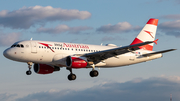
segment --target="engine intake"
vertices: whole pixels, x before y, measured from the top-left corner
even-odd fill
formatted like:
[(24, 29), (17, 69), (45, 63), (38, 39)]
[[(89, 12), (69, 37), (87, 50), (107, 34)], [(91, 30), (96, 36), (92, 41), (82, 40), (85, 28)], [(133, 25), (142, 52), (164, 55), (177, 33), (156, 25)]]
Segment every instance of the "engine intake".
[(77, 68), (85, 68), (87, 66), (87, 62), (85, 60), (78, 57), (74, 57), (68, 56), (66, 59), (66, 63), (67, 67), (79, 69)]

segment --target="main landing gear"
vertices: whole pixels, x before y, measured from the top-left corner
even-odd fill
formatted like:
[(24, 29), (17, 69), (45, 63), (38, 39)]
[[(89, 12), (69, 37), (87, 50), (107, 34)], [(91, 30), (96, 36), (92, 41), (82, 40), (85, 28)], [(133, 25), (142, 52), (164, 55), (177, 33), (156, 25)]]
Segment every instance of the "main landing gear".
[(99, 74), (97, 70), (95, 70), (95, 65), (93, 64), (92, 66), (93, 68), (91, 72), (89, 73), (91, 77), (97, 77)]
[(27, 71), (26, 72), (27, 75), (31, 75), (32, 74), (31, 70), (33, 63), (31, 62), (27, 62), (29, 70)]
[[(72, 68), (67, 68), (69, 67), (65, 68), (70, 71), (70, 73), (67, 78), (69, 78), (67, 79), (71, 81), (76, 79), (76, 75), (72, 73)], [(97, 70), (95, 70), (95, 66), (93, 64), (92, 67), (93, 67), (92, 71), (88, 74), (92, 77), (97, 77), (99, 74)]]
[(65, 68), (70, 71), (70, 74), (68, 76), (68, 80), (70, 80), (71, 81), (76, 79), (76, 75), (72, 73), (72, 68), (67, 68), (69, 67)]
[(92, 77), (97, 77), (99, 73), (98, 72), (97, 70), (93, 70), (88, 74)]

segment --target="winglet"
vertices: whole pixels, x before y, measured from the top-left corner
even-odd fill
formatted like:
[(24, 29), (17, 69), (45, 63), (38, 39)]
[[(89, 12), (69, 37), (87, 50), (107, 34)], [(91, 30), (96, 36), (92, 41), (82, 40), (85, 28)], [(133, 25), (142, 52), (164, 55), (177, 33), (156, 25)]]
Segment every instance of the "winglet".
[(155, 39), (157, 40), (153, 41), (157, 46), (157, 41), (160, 39)]

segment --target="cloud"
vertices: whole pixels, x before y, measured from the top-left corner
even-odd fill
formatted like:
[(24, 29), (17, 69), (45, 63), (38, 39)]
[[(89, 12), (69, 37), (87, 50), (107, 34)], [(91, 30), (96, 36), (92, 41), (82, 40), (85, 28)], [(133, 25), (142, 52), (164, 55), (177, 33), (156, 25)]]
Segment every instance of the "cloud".
[(0, 46), (8, 46), (13, 44), (14, 42), (19, 41), (19, 40), (21, 36), (21, 34), (19, 33), (0, 33)]
[(177, 15), (166, 15), (161, 17), (165, 19), (170, 19), (174, 21), (167, 21), (160, 24), (159, 24), (158, 28), (167, 35), (176, 36), (174, 37), (180, 38), (180, 14), (175, 14)]
[(81, 20), (86, 19), (91, 17), (91, 13), (90, 13), (87, 11), (81, 11), (74, 9), (70, 10), (58, 8), (54, 8), (50, 6), (43, 7), (41, 6), (35, 6), (33, 7), (25, 7), (21, 8), (18, 10), (10, 11), (4, 10), (0, 11), (0, 25), (5, 26), (3, 27), (8, 27), (16, 29), (27, 29), (36, 24), (39, 24), (51, 21), (68, 21), (72, 20), (79, 19)]
[(13, 98), (17, 96), (17, 94), (13, 94), (4, 93), (0, 94), (0, 101), (12, 101)]
[(175, 31), (170, 31), (172, 32), (167, 32), (165, 33), (166, 35), (175, 36), (176, 38), (180, 38), (180, 32), (178, 31), (179, 32)]
[(76, 34), (81, 32), (82, 31), (89, 30), (93, 28), (85, 26), (74, 27), (70, 27), (66, 25), (58, 25), (60, 26), (56, 26), (55, 28), (44, 28), (42, 27), (37, 29), (37, 32), (42, 33), (56, 34), (65, 33), (63, 32), (75, 33)]
[(180, 83), (180, 77), (178, 76), (169, 76), (161, 75), (160, 77), (164, 78), (172, 82), (175, 82)]
[(86, 89), (77, 91), (73, 90), (66, 90), (60, 91), (52, 90), (44, 92), (34, 93), (29, 95), (22, 98), (16, 99), (16, 101), (51, 101), (60, 101), (58, 100), (65, 101), (84, 101), (82, 100), (91, 101), (110, 101), (108, 100), (115, 101), (122, 101), (120, 100), (127, 101), (162, 101), (169, 100), (171, 92), (173, 96), (173, 99), (180, 100), (180, 95), (179, 97), (180, 91), (180, 77), (176, 76), (167, 77), (163, 76), (159, 77), (155, 77), (147, 79), (142, 79), (140, 78), (129, 81), (123, 83), (115, 82), (103, 83), (99, 85)]
[(110, 24), (101, 26), (99, 29), (98, 27), (96, 31), (106, 33), (119, 33), (126, 32), (134, 30), (138, 30), (141, 28), (139, 26), (133, 27), (130, 23), (126, 22), (120, 22), (114, 25)]
[(159, 29), (160, 28), (164, 30), (180, 30), (180, 20), (175, 20), (177, 21), (170, 21), (164, 22), (159, 25)]

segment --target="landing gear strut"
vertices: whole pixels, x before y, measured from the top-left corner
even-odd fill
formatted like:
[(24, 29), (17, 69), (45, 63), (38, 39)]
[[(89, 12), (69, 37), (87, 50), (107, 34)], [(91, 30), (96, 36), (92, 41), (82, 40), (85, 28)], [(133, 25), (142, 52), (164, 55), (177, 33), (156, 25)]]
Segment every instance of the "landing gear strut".
[(91, 77), (97, 77), (99, 74), (97, 70), (95, 70), (95, 65), (93, 64), (92, 66), (93, 68), (91, 72), (89, 73)]
[(27, 75), (31, 75), (32, 74), (31, 70), (32, 66), (33, 63), (31, 62), (27, 62), (29, 70), (27, 71), (26, 72)]
[(72, 73), (72, 68), (65, 68), (70, 71), (70, 73), (67, 78), (69, 78), (67, 79), (71, 81), (76, 79), (76, 75)]

